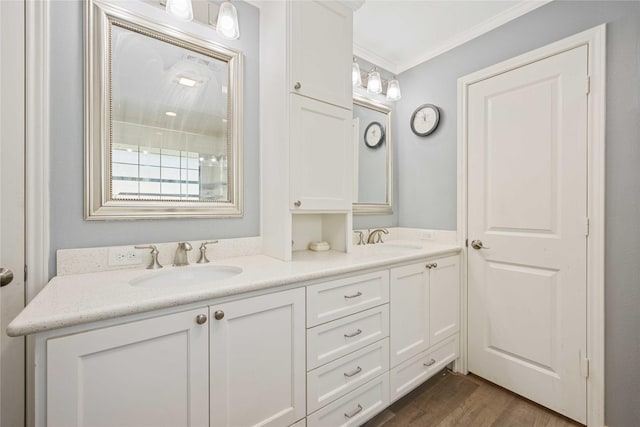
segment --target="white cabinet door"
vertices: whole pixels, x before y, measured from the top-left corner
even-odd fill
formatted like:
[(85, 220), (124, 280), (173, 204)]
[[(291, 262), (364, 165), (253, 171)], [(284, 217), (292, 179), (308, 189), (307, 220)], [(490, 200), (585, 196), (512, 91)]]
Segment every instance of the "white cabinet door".
[(424, 262), (390, 269), (390, 342), (391, 352), (390, 361), (392, 367), (427, 349), (429, 345), (429, 270)]
[(206, 309), (197, 309), (184, 312), (52, 339), (47, 342), (46, 384), (47, 388), (46, 423), (47, 427), (98, 426), (206, 426), (208, 422), (209, 392), (208, 337), (208, 323), (196, 324), (196, 316), (207, 313)]
[(210, 356), (211, 362), (211, 403), (210, 418), (211, 426), (283, 426), (291, 424), (306, 416), (305, 396), (305, 290), (301, 288), (292, 290), (210, 306), (211, 320)]
[(353, 26), (352, 22), (353, 10), (335, 1), (292, 1), (291, 6), (291, 21), (292, 31), (290, 37), (291, 72), (290, 91), (349, 109), (352, 109), (352, 91), (351, 74)]
[(429, 312), (430, 320), (429, 324), (430, 332), (430, 345), (433, 345), (459, 331), (460, 305), (460, 270), (459, 255), (443, 258), (430, 262), (435, 266), (429, 269), (430, 281), (430, 299)]
[(351, 138), (352, 112), (348, 110), (296, 95), (291, 95), (291, 175), (290, 179), (291, 207), (293, 211), (349, 211), (352, 205), (353, 153)]

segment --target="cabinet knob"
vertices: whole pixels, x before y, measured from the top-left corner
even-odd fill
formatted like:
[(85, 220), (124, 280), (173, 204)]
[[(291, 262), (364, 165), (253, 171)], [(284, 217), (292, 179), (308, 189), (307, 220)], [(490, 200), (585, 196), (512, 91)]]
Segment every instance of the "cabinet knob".
[(302, 203), (300, 200), (296, 200), (294, 203), (295, 208), (296, 207), (300, 207)]
[(224, 318), (224, 311), (220, 310), (218, 310), (214, 312), (214, 317), (216, 320), (220, 320)]
[(300, 82), (296, 82), (294, 86), (294, 89), (297, 90), (301, 89), (301, 84)]
[(432, 266), (433, 268), (437, 268), (438, 264), (437, 263), (433, 263)]
[(207, 320), (207, 316), (203, 314), (199, 314), (201, 315), (197, 315), (196, 319), (196, 323), (200, 325), (205, 324)]

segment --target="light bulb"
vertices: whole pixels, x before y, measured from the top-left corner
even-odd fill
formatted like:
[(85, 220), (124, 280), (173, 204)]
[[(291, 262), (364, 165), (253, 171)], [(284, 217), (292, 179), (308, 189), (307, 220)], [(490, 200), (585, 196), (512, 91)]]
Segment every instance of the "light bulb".
[(392, 101), (396, 101), (401, 99), (401, 93), (399, 84), (398, 80), (397, 80), (394, 75), (394, 78), (388, 82), (387, 90), (386, 99)]
[(377, 70), (377, 68), (375, 68), (368, 74), (367, 92), (374, 94), (380, 94), (382, 91), (382, 84), (380, 74)]
[(239, 38), (239, 27), (236, 7), (229, 1), (224, 1), (220, 6), (218, 14), (218, 18), (216, 26), (216, 31), (223, 37), (230, 39), (235, 39)]
[(354, 87), (358, 87), (362, 84), (360, 68), (354, 56), (353, 60), (352, 69), (352, 83)]
[(173, 16), (177, 19), (184, 21), (189, 21), (193, 20), (193, 13), (192, 4), (191, 0), (167, 0), (166, 5), (166, 12)]

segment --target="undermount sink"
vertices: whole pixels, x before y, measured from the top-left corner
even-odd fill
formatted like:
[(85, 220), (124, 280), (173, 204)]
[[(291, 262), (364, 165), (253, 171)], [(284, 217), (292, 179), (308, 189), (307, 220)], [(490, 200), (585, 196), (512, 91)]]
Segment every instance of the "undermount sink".
[(133, 286), (156, 288), (166, 288), (200, 284), (211, 284), (237, 275), (242, 273), (243, 269), (239, 267), (219, 265), (201, 267), (197, 266), (189, 267), (178, 267), (174, 269), (159, 272), (132, 279), (129, 283)]
[(363, 246), (354, 246), (362, 249), (358, 249), (364, 254), (397, 253), (399, 253), (418, 250), (422, 249), (422, 246), (416, 244), (406, 243), (382, 243), (380, 244), (370, 244)]

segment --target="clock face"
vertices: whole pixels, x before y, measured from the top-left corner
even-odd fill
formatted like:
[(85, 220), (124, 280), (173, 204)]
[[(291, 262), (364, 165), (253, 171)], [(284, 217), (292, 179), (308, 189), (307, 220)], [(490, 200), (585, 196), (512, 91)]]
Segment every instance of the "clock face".
[(381, 124), (377, 122), (371, 122), (367, 127), (365, 131), (364, 140), (365, 138), (365, 143), (368, 147), (373, 148), (378, 147), (382, 142), (384, 138), (384, 131)]
[(439, 109), (435, 106), (430, 104), (426, 104), (419, 107), (413, 114), (411, 120), (411, 128), (414, 133), (419, 136), (426, 136), (433, 132), (437, 128), (439, 121)]

